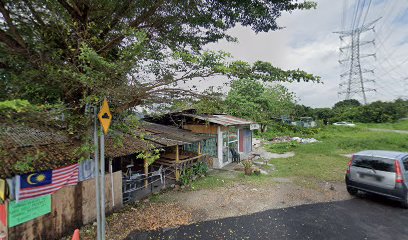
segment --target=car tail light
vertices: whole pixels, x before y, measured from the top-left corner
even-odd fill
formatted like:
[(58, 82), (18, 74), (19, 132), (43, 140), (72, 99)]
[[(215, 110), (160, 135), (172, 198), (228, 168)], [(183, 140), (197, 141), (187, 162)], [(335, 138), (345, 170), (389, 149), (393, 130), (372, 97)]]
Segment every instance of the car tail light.
[(401, 168), (400, 164), (398, 160), (395, 160), (395, 164), (396, 178), (396, 183), (403, 183), (403, 180)]
[(350, 167), (351, 167), (354, 156), (354, 154), (348, 163), (348, 165), (347, 169), (346, 174), (350, 174)]

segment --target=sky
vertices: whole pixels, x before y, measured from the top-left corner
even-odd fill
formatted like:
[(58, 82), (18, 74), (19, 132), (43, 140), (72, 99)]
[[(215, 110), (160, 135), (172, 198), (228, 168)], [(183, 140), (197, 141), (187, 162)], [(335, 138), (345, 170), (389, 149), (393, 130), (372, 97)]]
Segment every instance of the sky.
[[(331, 107), (337, 102), (344, 99), (345, 95), (339, 95), (340, 74), (348, 70), (347, 64), (339, 65), (339, 59), (347, 58), (347, 53), (340, 54), (339, 47), (349, 44), (346, 37), (342, 43), (338, 35), (332, 32), (352, 29), (353, 15), (356, 9), (356, 3), (360, 6), (355, 22), (355, 26), (368, 23), (382, 16), (375, 25), (375, 32), (369, 31), (361, 34), (360, 41), (369, 41), (375, 38), (375, 45), (367, 44), (360, 48), (361, 54), (376, 53), (376, 59), (370, 57), (361, 59), (361, 65), (363, 69), (374, 69), (374, 73), (364, 73), (364, 78), (376, 81), (365, 83), (366, 89), (376, 89), (376, 92), (367, 92), (367, 98), (368, 102), (379, 100), (391, 100), (401, 97), (408, 97), (408, 34), (406, 30), (408, 26), (408, 0), (317, 0), (317, 9), (309, 10), (298, 10), (291, 13), (284, 13), (278, 20), (279, 25), (286, 28), (277, 31), (265, 33), (255, 33), (249, 28), (238, 26), (229, 30), (229, 34), (238, 38), (238, 43), (223, 41), (207, 46), (208, 50), (221, 50), (231, 53), (237, 59), (253, 62), (259, 60), (271, 62), (275, 66), (286, 70), (293, 69), (300, 69), (316, 75), (320, 76), (323, 83), (291, 83), (285, 85), (297, 95), (299, 103), (314, 107)], [(362, 101), (361, 96), (357, 95), (352, 97)], [(217, 80), (213, 85), (220, 85), (221, 81)], [(229, 90), (224, 86), (224, 92)]]

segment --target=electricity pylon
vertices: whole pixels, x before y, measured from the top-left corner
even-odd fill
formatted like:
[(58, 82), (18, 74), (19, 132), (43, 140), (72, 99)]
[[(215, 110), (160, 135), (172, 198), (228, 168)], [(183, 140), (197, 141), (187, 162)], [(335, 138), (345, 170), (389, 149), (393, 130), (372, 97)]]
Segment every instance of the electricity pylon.
[(334, 33), (340, 34), (339, 37), (342, 42), (343, 42), (345, 38), (350, 38), (350, 44), (346, 46), (338, 48), (342, 53), (346, 51), (349, 53), (347, 58), (338, 60), (340, 64), (347, 64), (348, 70), (340, 75), (342, 81), (339, 86), (340, 86), (339, 94), (345, 94), (345, 99), (350, 99), (355, 96), (361, 95), (365, 105), (367, 103), (367, 99), (366, 92), (372, 91), (376, 91), (375, 89), (366, 87), (366, 83), (370, 82), (374, 82), (374, 79), (370, 79), (364, 78), (363, 73), (374, 73), (374, 69), (368, 69), (362, 68), (360, 59), (365, 58), (371, 57), (376, 58), (376, 53), (362, 54), (360, 52), (360, 47), (366, 45), (370, 44), (375, 45), (375, 40), (365, 41), (360, 41), (360, 35), (363, 33), (371, 30), (374, 31), (374, 24), (381, 18), (379, 18), (369, 23), (361, 26), (362, 27), (355, 28), (351, 30), (335, 32)]

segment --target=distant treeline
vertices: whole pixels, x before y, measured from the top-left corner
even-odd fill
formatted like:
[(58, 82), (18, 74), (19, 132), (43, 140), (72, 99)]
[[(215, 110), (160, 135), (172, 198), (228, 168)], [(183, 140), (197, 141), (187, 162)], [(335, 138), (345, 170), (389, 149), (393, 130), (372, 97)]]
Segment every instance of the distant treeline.
[(363, 106), (358, 100), (351, 99), (349, 100), (344, 100), (337, 103), (331, 108), (313, 108), (302, 105), (297, 105), (295, 108), (295, 117), (304, 117), (308, 116), (326, 123), (331, 123), (341, 121), (348, 121), (366, 123), (379, 123), (394, 122), (402, 118), (408, 117), (408, 100), (398, 99), (394, 101), (390, 102), (377, 101)]

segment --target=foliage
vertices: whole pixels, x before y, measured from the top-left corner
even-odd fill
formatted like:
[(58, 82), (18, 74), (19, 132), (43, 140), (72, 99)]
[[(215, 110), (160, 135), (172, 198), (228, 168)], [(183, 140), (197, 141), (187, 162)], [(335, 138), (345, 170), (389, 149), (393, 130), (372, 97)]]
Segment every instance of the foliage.
[(268, 125), (267, 131), (262, 133), (258, 132), (257, 133), (257, 137), (263, 138), (269, 140), (271, 140), (276, 137), (285, 136), (290, 136), (294, 137), (295, 136), (302, 137), (307, 136), (318, 133), (321, 129), (319, 128), (308, 128), (286, 124), (278, 123), (274, 123), (276, 124), (272, 124)]
[(306, 1), (301, 3), (290, 0), (278, 1), (216, 1), (198, 0), (181, 3), (180, 1), (87, 1), (44, 1), (2, 0), (0, 4), (0, 74), (1, 84), (5, 86), (0, 89), (0, 100), (20, 98), (35, 104), (60, 102), (75, 114), (82, 115), (87, 104), (98, 104), (103, 97), (107, 97), (116, 113), (125, 111), (134, 107), (146, 104), (166, 103), (178, 98), (200, 96), (194, 89), (177, 88), (178, 83), (198, 78), (203, 79), (211, 76), (225, 75), (231, 78), (251, 77), (265, 81), (318, 81), (320, 78), (299, 70), (282, 70), (273, 66), (269, 63), (259, 61), (251, 64), (240, 61), (229, 61), (229, 53), (202, 51), (204, 45), (223, 39), (232, 41), (236, 40), (227, 34), (227, 30), (239, 24), (250, 27), (256, 32), (265, 32), (280, 29), (275, 20), (285, 11), (290, 12), (297, 9), (308, 9), (317, 7), (315, 3)]
[(149, 150), (143, 151), (136, 156), (138, 158), (142, 159), (147, 160), (147, 164), (150, 165), (155, 161), (160, 158), (160, 149), (152, 149), (154, 150)]
[(361, 104), (358, 100), (354, 99), (346, 99), (348, 100), (343, 100), (336, 103), (333, 107), (333, 109), (346, 108), (350, 108), (357, 107), (361, 106)]
[(253, 166), (253, 162), (250, 160), (245, 160), (241, 162), (245, 169), (249, 169)]
[(366, 105), (361, 105), (357, 100), (352, 99), (340, 101), (335, 104), (333, 108), (312, 108), (300, 105), (295, 106), (294, 118), (305, 116), (309, 116), (319, 120), (323, 120), (324, 123), (330, 123), (342, 121), (348, 121), (366, 123), (381, 123), (394, 122), (401, 118), (408, 116), (408, 100), (397, 99), (397, 100), (390, 102), (376, 101)]
[(264, 132), (266, 124), (270, 123), (273, 118), (280, 118), (281, 116), (288, 115), (293, 111), (295, 98), (294, 94), (288, 91), (288, 89), (281, 85), (267, 86), (253, 79), (240, 79), (232, 82), (231, 89), (228, 94), (226, 100), (227, 111), (232, 115), (252, 120), (262, 125), (260, 130)]
[(184, 169), (180, 177), (180, 181), (182, 185), (187, 185), (191, 183), (197, 176), (201, 176), (206, 174), (208, 171), (208, 167), (206, 163), (202, 162), (195, 163), (192, 167)]

